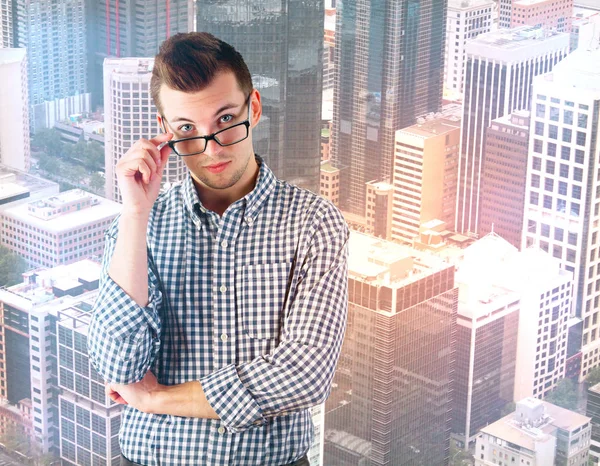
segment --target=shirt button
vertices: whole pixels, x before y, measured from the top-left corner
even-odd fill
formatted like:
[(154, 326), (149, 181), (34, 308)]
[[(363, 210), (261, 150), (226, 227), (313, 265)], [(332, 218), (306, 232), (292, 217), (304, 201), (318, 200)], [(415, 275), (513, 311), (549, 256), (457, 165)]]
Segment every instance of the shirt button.
[(226, 333), (222, 333), (220, 337), (223, 342), (226, 342), (228, 339), (228, 335)]
[(227, 248), (228, 246), (228, 242), (225, 240), (224, 239), (221, 243), (221, 245), (223, 248)]
[(223, 284), (220, 288), (220, 290), (223, 294), (224, 293), (227, 291), (227, 287), (224, 285)]
[(253, 222), (253, 218), (251, 217), (246, 217), (246, 219), (245, 219), (248, 224), (251, 225)]
[(220, 434), (224, 434), (226, 431), (225, 427), (221, 426), (218, 429), (218, 433)]

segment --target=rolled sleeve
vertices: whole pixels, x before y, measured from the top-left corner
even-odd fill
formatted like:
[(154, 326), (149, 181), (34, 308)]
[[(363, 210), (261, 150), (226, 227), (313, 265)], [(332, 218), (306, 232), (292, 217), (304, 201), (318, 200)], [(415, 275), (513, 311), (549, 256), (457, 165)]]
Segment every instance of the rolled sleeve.
[(223, 367), (200, 380), (208, 401), (225, 425), (234, 432), (264, 423), (268, 418), (306, 409), (324, 402), (329, 395), (347, 323), (348, 296), (347, 291), (349, 230), (341, 214), (333, 205), (321, 217), (305, 257), (298, 261), (301, 266), (297, 285), (285, 319), (280, 343), (271, 354), (267, 354), (245, 363)]
[(107, 274), (115, 244), (115, 236), (111, 229), (116, 228), (114, 223), (106, 236), (106, 244), (103, 258), (99, 292), (92, 310), (92, 316), (88, 332), (88, 353), (91, 361), (97, 371), (106, 381), (127, 384), (140, 381), (150, 368), (157, 354), (160, 344), (160, 322), (159, 313), (162, 302), (162, 295), (155, 285), (149, 279), (149, 302), (145, 307), (140, 306)]

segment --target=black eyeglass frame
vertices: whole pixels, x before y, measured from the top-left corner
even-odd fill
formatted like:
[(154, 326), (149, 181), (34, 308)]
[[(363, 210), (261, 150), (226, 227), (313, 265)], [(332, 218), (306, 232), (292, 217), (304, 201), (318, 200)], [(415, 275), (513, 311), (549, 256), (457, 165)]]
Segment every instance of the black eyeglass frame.
[[(251, 108), (250, 103), (252, 94), (250, 94), (246, 100), (246, 105), (248, 105), (248, 115), (247, 119), (239, 123), (237, 123), (228, 127), (206, 136), (198, 136), (178, 139), (166, 141), (168, 145), (175, 154), (181, 157), (184, 157), (198, 155), (204, 153), (208, 144), (208, 141), (213, 140), (219, 145), (223, 147), (231, 146), (243, 141), (248, 138), (250, 125), (250, 112)], [(218, 134), (231, 129), (242, 125), (246, 127), (246, 136), (232, 143), (226, 144), (221, 143), (217, 138)], [(175, 148), (175, 144), (185, 141), (192, 140), (197, 140), (200, 139), (204, 139), (205, 143), (204, 150), (190, 154), (180, 154)], [(161, 115), (163, 122), (163, 129), (165, 132), (164, 122), (168, 122), (165, 117)]]

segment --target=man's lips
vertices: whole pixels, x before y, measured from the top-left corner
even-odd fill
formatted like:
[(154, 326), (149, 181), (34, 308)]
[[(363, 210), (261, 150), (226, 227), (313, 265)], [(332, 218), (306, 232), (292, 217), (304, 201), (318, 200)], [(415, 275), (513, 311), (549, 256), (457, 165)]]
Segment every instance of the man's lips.
[(219, 173), (221, 172), (228, 166), (229, 162), (218, 163), (220, 164), (203, 167), (212, 173)]

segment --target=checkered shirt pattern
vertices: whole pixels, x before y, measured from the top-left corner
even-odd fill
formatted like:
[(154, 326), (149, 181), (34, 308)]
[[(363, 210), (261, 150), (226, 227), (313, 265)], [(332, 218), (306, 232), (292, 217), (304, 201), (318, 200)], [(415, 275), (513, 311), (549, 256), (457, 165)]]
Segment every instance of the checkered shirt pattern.
[(119, 439), (124, 456), (143, 465), (179, 466), (184, 465), (284, 465), (300, 459), (312, 445), (314, 432), (310, 409), (328, 398), (347, 323), (348, 226), (339, 210), (330, 201), (276, 178), (260, 156), (255, 156), (260, 167), (255, 189), (229, 206), (222, 217), (202, 206), (189, 173), (185, 181), (160, 194), (152, 210), (146, 238), (163, 288), (149, 264), (149, 304), (145, 307), (138, 306), (107, 274), (118, 231), (118, 217), (107, 231), (100, 288), (89, 329), (88, 351), (95, 368), (105, 380), (125, 384), (138, 382), (150, 368), (162, 384), (172, 385), (198, 379), (220, 420), (148, 414), (125, 405)]

